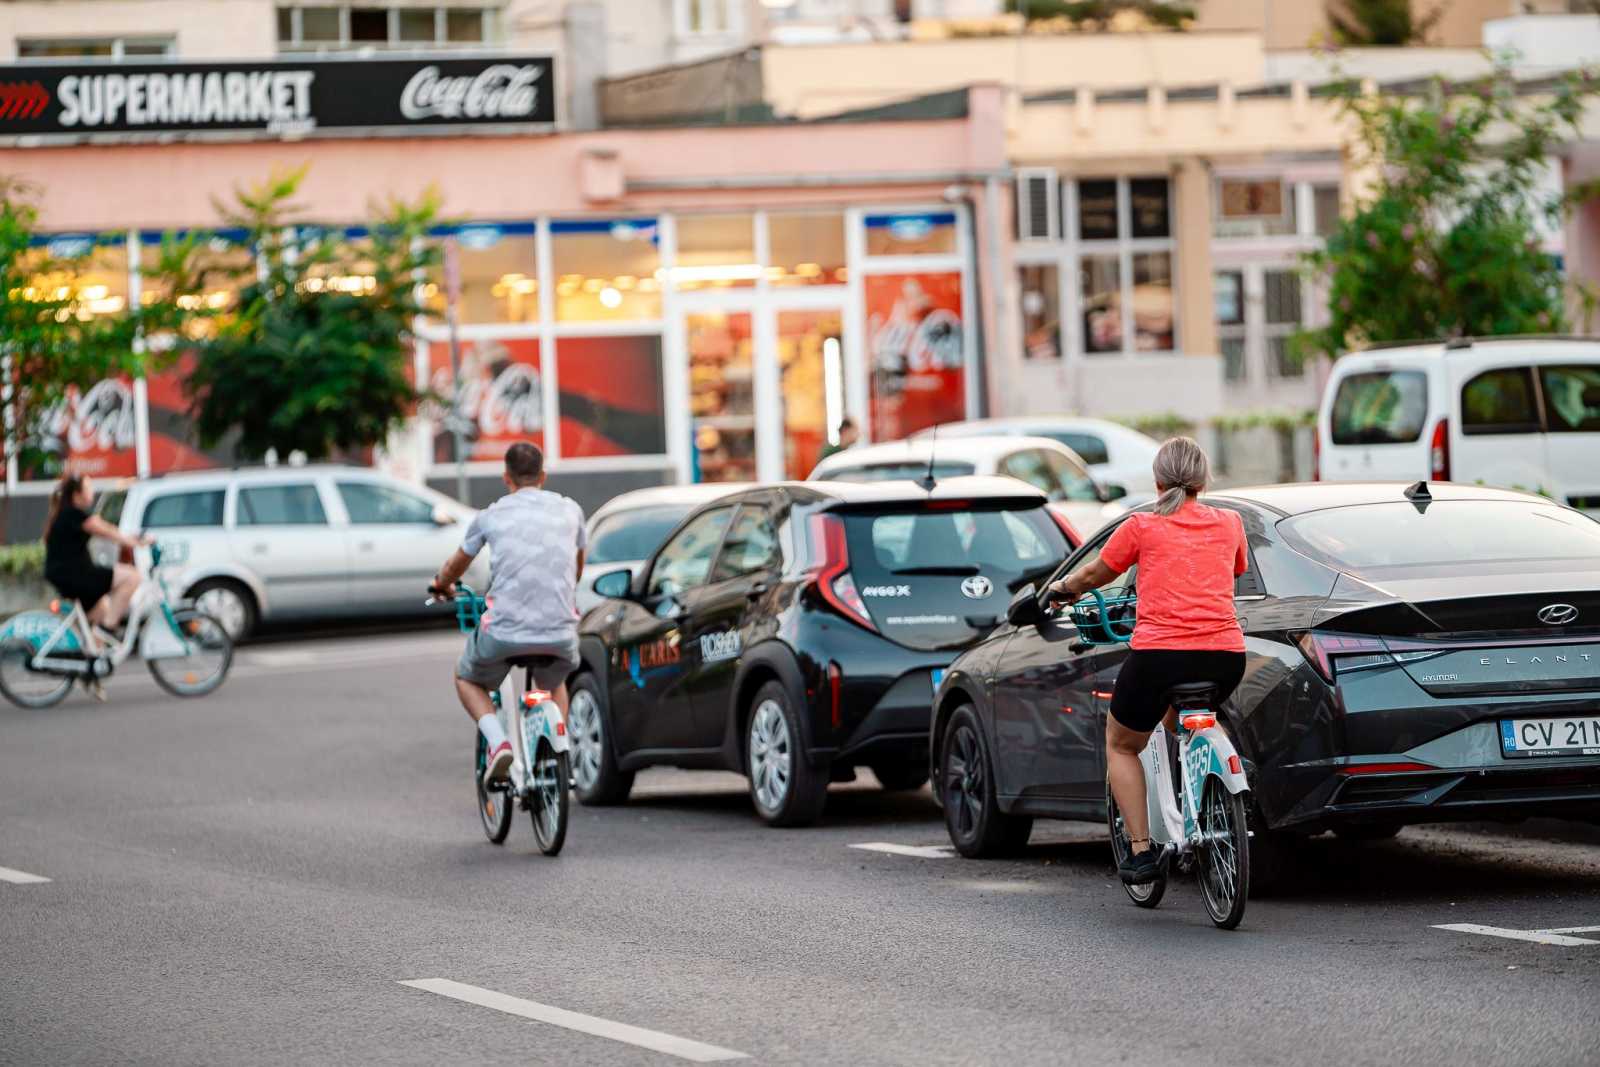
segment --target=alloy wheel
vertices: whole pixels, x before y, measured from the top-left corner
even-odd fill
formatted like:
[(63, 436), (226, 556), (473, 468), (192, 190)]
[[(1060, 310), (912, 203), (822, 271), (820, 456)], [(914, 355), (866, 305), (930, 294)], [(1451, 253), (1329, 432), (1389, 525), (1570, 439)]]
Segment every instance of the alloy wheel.
[(230, 639), (239, 640), (249, 618), (248, 608), (242, 597), (236, 590), (225, 585), (205, 589), (194, 601), (197, 608), (220, 622)]
[(776, 812), (780, 809), (789, 792), (793, 753), (789, 729), (782, 709), (776, 700), (767, 700), (758, 705), (752, 717), (750, 736), (750, 776), (757, 800), (764, 810)]
[(963, 723), (952, 737), (945, 777), (946, 783), (945, 804), (953, 816), (957, 833), (964, 838), (970, 838), (977, 830), (983, 811), (985, 788), (983, 757), (974, 731)]
[(599, 776), (603, 742), (601, 719), (597, 702), (588, 691), (580, 688), (572, 691), (569, 708), (569, 727), (573, 748), (573, 776), (579, 789), (586, 792), (594, 788)]

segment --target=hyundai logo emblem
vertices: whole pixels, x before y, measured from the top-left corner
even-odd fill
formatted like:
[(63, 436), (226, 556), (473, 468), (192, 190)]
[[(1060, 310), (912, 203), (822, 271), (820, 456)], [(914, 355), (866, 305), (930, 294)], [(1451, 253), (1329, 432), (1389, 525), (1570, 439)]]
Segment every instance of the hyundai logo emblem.
[(990, 596), (993, 590), (992, 582), (986, 577), (979, 575), (965, 578), (961, 584), (961, 592), (970, 599), (984, 599)]
[(1554, 626), (1562, 626), (1570, 624), (1577, 619), (1579, 612), (1575, 606), (1563, 603), (1556, 603), (1542, 607), (1537, 613), (1537, 617), (1541, 622)]

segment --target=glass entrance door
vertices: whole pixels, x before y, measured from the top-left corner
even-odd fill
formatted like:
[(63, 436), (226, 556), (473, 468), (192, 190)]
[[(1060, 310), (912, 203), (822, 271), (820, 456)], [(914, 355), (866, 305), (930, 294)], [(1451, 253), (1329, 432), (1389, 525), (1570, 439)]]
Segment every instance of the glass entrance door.
[(694, 311), (682, 315), (689, 369), (690, 403), (694, 438), (692, 452), (694, 480), (706, 482), (752, 481), (758, 479), (755, 388), (755, 345), (752, 310), (735, 308)]
[(806, 478), (817, 463), (843, 413), (843, 374), (842, 359), (843, 317), (840, 308), (809, 310), (780, 310), (776, 312), (777, 359), (781, 380), (783, 451), (783, 477), (797, 480)]

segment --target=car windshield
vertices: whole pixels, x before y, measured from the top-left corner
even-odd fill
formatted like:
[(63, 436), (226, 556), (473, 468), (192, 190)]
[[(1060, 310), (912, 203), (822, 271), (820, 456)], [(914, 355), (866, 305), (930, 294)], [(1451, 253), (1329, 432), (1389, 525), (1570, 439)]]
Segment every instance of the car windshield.
[(691, 504), (643, 507), (616, 513), (601, 519), (592, 534), (586, 556), (586, 563), (604, 564), (640, 560), (650, 557), (693, 506)]
[[(819, 480), (828, 480), (862, 482), (874, 482), (896, 480), (913, 480), (925, 477), (929, 472), (929, 463), (925, 461), (908, 461), (840, 468), (829, 471), (819, 476)], [(972, 475), (975, 471), (974, 465), (968, 463), (948, 462), (934, 462), (932, 469), (933, 476), (938, 479)]]
[(1416, 568), (1437, 565), (1471, 569), (1516, 562), (1600, 559), (1600, 523), (1568, 508), (1527, 501), (1437, 501), (1422, 509), (1405, 501), (1328, 509), (1284, 520), (1278, 527), (1292, 547), (1313, 558), (1352, 573), (1380, 574), (1395, 568)]
[(1331, 416), (1331, 433), (1335, 445), (1388, 444), (1414, 442), (1420, 437), (1427, 414), (1426, 376), (1420, 371), (1380, 371), (1352, 374), (1342, 380), (1335, 395)]

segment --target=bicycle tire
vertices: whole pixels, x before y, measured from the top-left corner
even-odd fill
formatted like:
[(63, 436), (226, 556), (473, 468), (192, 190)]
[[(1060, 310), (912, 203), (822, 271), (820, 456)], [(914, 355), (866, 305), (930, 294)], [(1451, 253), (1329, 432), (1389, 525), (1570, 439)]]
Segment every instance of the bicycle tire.
[[(36, 671), (27, 665), (34, 654), (34, 646), (29, 642), (15, 637), (0, 644), (0, 694), (16, 706), (32, 710), (40, 710), (52, 707), (64, 700), (71, 690), (74, 679), (71, 675), (51, 675), (47, 672)], [(25, 672), (17, 677), (52, 676), (60, 678), (60, 684), (55, 688), (37, 696), (29, 696), (18, 691), (13, 685), (10, 676), (13, 670)]]
[[(1198, 849), (1198, 875), (1203, 899), (1210, 918), (1218, 928), (1228, 930), (1236, 928), (1242, 920), (1249, 895), (1250, 869), (1249, 842), (1244, 795), (1230, 793), (1218, 778), (1208, 775), (1203, 788), (1199, 823), (1206, 840)], [(1229, 853), (1225, 856), (1217, 847), (1219, 842), (1225, 842)]]
[(476, 730), (476, 753), (474, 763), (474, 779), (477, 797), (477, 806), (481, 824), (488, 840), (495, 845), (503, 844), (509, 833), (514, 813), (514, 803), (509, 790), (489, 790), (484, 783), (484, 773), (487, 767), (487, 744), (481, 732)]
[[(1106, 788), (1106, 801), (1108, 828), (1111, 839), (1114, 865), (1119, 866), (1131, 851), (1120, 812), (1108, 781)], [(1163, 873), (1155, 881), (1141, 885), (1130, 885), (1123, 882), (1123, 887), (1132, 902), (1142, 908), (1153, 909), (1161, 903), (1167, 887), (1168, 878)]]
[(547, 741), (540, 739), (533, 763), (530, 814), (536, 841), (542, 853), (549, 856), (557, 855), (563, 847), (567, 829), (570, 804), (570, 770), (568, 753), (555, 753)]
[[(220, 662), (210, 677), (201, 680), (192, 669), (182, 676), (181, 682), (166, 674), (174, 665), (188, 663), (190, 656), (146, 660), (147, 668), (159, 686), (174, 696), (183, 697), (203, 696), (213, 692), (223, 684), (230, 668), (233, 651), (233, 641), (224, 625), (212, 615), (192, 608), (180, 608), (173, 611), (173, 621), (192, 638), (201, 639), (202, 629), (206, 630), (204, 641), (220, 654)], [(164, 625), (166, 620), (153, 616), (146, 625)]]

